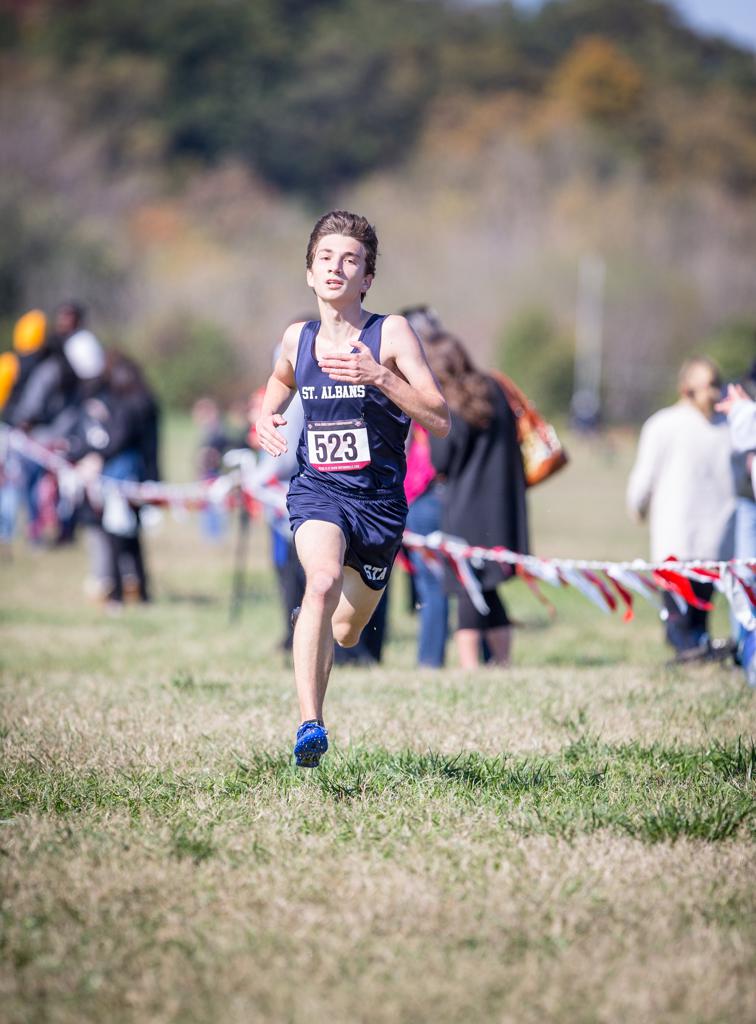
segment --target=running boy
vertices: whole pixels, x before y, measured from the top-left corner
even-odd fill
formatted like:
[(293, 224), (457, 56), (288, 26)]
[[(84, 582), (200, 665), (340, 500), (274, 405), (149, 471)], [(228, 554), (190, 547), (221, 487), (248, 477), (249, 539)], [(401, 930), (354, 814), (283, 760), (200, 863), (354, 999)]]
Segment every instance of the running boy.
[(356, 645), (380, 598), (401, 542), (407, 511), (402, 485), (406, 467), (404, 447), (411, 417), (434, 435), (444, 437), (449, 431), (449, 412), (415, 334), (402, 316), (370, 314), (361, 305), (374, 277), (378, 243), (374, 229), (363, 216), (335, 210), (318, 220), (308, 241), (305, 279), (317, 298), (320, 320), (292, 324), (283, 335), (281, 354), (268, 381), (256, 429), (260, 445), (274, 457), (288, 450), (279, 428), (287, 423), (283, 415), (296, 389), (300, 392), (306, 420), (297, 450), (299, 470), (289, 486), (288, 505), (297, 553), (304, 569), (306, 588), (294, 635), (294, 667), (301, 717), (294, 752), (299, 767), (316, 767), (329, 744), (323, 721), (323, 704), (332, 663), (334, 641), (345, 647)]

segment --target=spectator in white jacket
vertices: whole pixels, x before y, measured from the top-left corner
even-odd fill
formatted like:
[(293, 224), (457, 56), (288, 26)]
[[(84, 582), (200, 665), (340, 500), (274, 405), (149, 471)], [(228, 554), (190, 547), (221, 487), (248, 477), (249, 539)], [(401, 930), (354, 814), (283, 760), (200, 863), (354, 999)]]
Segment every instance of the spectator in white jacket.
[[(628, 484), (627, 503), (630, 514), (639, 519), (649, 518), (652, 560), (659, 561), (667, 558), (717, 560), (732, 558), (735, 511), (735, 491), (731, 463), (731, 446), (726, 421), (714, 411), (721, 392), (721, 379), (717, 366), (706, 357), (696, 357), (684, 362), (678, 377), (679, 400), (673, 405), (654, 414), (642, 427), (637, 456)], [(666, 595), (666, 639), (682, 661), (711, 653), (707, 611), (689, 606), (683, 614), (670, 595)], [(693, 582), (693, 589), (701, 601), (709, 602), (713, 591), (712, 585)]]

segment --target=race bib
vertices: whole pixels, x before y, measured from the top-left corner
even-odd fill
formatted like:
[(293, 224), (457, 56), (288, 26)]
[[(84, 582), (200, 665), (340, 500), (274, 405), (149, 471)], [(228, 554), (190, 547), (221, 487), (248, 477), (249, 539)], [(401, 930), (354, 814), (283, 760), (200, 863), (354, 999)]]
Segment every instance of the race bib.
[(367, 429), (363, 420), (319, 422), (307, 421), (307, 443), (309, 460), (312, 467), (321, 472), (337, 472), (361, 469), (370, 464), (371, 459)]

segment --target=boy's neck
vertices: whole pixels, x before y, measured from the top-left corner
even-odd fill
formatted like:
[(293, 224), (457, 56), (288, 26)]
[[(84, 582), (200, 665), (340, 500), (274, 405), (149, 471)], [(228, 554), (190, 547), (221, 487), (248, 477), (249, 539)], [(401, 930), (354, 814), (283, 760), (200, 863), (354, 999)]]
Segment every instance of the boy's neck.
[(322, 338), (336, 342), (353, 338), (355, 333), (361, 331), (370, 315), (362, 307), (361, 301), (347, 307), (339, 308), (319, 300), (319, 308), (321, 324), (320, 334)]

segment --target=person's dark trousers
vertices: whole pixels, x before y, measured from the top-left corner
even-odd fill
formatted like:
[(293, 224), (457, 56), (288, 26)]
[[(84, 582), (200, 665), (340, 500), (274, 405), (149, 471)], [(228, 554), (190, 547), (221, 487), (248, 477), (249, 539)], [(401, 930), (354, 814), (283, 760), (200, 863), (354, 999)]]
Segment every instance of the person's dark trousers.
[(123, 602), (123, 578), (121, 567), (124, 555), (128, 555), (133, 565), (137, 580), (140, 600), (145, 602), (149, 600), (148, 584), (145, 570), (139, 533), (133, 536), (127, 537), (106, 533), (106, 537), (110, 547), (110, 577), (113, 581), (113, 587), (109, 596), (112, 601)]
[(74, 542), (78, 523), (77, 511), (77, 507), (74, 506), (69, 509), (64, 510), (64, 515), (59, 517), (59, 528), (55, 543), (60, 546)]
[(301, 606), (305, 587), (305, 576), (293, 544), (282, 538), (282, 545), (276, 544), (276, 539), (280, 535), (273, 531), (274, 563), (279, 591), (283, 607), (286, 634), (283, 643), (284, 650), (291, 650), (293, 641), (292, 611)]
[(382, 658), (382, 649), (387, 636), (388, 610), (388, 585), (387, 585), (379, 602), (370, 620), (361, 637), (361, 642), (370, 657), (376, 662), (380, 662)]
[[(678, 652), (689, 650), (705, 645), (709, 641), (708, 628), (708, 612), (688, 605), (685, 612), (681, 612), (669, 593), (665, 593), (664, 602), (667, 613), (665, 628), (666, 640)], [(693, 591), (699, 599), (706, 602), (710, 601), (714, 590), (713, 585), (691, 580)]]
[[(140, 538), (139, 512), (124, 515), (128, 519), (134, 521), (127, 524), (128, 535), (115, 534), (105, 529), (106, 508), (103, 514), (103, 529), (110, 548), (110, 577), (113, 581), (113, 588), (110, 595), (112, 601), (122, 602), (124, 597), (123, 578), (123, 565), (127, 555), (129, 565), (136, 576), (139, 598), (143, 601), (149, 600), (148, 588)], [(136, 448), (127, 448), (106, 461), (103, 471), (103, 480), (123, 482), (144, 479), (142, 472), (142, 456)]]
[[(439, 667), (444, 666), (448, 626), (448, 598), (446, 594), (443, 577), (435, 574), (418, 551), (410, 551), (410, 561), (414, 571), (414, 581), (418, 599), (419, 627), (417, 660), (420, 666)], [(410, 507), (407, 522), (407, 529), (424, 536), (440, 529), (442, 505), (438, 488), (432, 488), (415, 500)]]

